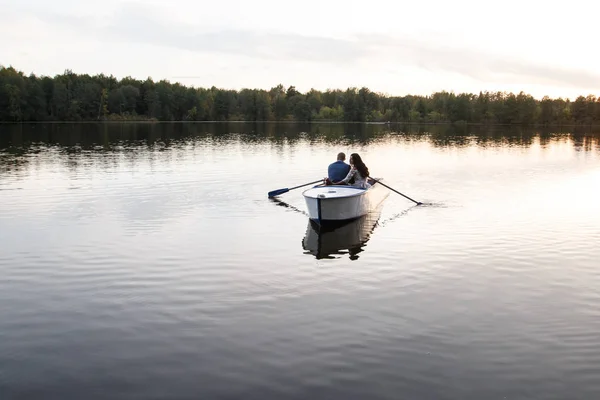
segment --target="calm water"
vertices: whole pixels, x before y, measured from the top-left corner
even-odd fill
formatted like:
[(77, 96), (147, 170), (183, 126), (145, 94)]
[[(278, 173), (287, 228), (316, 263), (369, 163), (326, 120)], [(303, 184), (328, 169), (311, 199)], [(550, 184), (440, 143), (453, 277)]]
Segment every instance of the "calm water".
[[(103, 125), (0, 125), (0, 399), (274, 399), (592, 399), (600, 396), (600, 134), (585, 132), (528, 131), (503, 129), (342, 125), (143, 124)], [(300, 188), (283, 195), (280, 202), (267, 200), (267, 191), (319, 180), (338, 151), (359, 152), (374, 175), (385, 177), (388, 185), (427, 205), (419, 206), (392, 192), (380, 211), (339, 231), (318, 234), (309, 225)]]

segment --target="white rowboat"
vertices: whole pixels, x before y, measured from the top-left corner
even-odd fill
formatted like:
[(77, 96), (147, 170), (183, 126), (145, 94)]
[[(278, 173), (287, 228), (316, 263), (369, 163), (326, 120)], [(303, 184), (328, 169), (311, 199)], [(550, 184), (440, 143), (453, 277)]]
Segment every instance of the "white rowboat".
[(363, 189), (351, 186), (339, 185), (326, 186), (321, 185), (305, 190), (303, 193), (308, 210), (309, 218), (321, 225), (325, 223), (349, 221), (365, 215), (376, 208), (386, 199), (389, 194), (389, 190), (382, 184), (370, 179), (369, 182), (372, 186), (367, 189)]

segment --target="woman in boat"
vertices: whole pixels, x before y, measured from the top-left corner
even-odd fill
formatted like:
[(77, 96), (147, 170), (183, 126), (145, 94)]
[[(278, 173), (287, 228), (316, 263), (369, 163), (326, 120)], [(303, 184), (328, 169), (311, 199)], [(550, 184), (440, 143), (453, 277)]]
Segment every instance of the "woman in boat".
[(351, 168), (346, 177), (340, 181), (336, 182), (333, 182), (328, 179), (326, 179), (325, 185), (348, 185), (364, 189), (368, 189), (371, 185), (368, 183), (369, 171), (367, 167), (362, 160), (360, 156), (356, 153), (352, 153), (350, 156), (349, 161)]

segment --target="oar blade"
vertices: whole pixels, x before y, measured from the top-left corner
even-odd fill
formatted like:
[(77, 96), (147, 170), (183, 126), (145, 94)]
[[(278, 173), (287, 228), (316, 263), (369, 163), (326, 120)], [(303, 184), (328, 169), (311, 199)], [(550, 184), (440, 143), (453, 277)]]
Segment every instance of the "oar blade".
[(268, 192), (268, 197), (271, 198), (285, 193), (289, 191), (289, 189), (287, 188), (282, 188), (284, 189), (280, 189)]
[(307, 183), (297, 186), (290, 188), (285, 188), (276, 190), (269, 192), (268, 193), (268, 197), (271, 198), (285, 193), (291, 190), (299, 188), (322, 181), (320, 178), (319, 180)]

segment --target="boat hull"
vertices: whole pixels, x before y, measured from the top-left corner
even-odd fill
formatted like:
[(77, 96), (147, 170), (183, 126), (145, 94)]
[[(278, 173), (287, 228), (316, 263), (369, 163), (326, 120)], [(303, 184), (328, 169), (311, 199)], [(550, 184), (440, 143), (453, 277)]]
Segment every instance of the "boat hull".
[(364, 189), (354, 188), (350, 186), (318, 186), (307, 190), (303, 192), (310, 219), (320, 224), (350, 221), (362, 217), (378, 207), (385, 199), (389, 194), (389, 190), (382, 185), (375, 182), (369, 189)]

